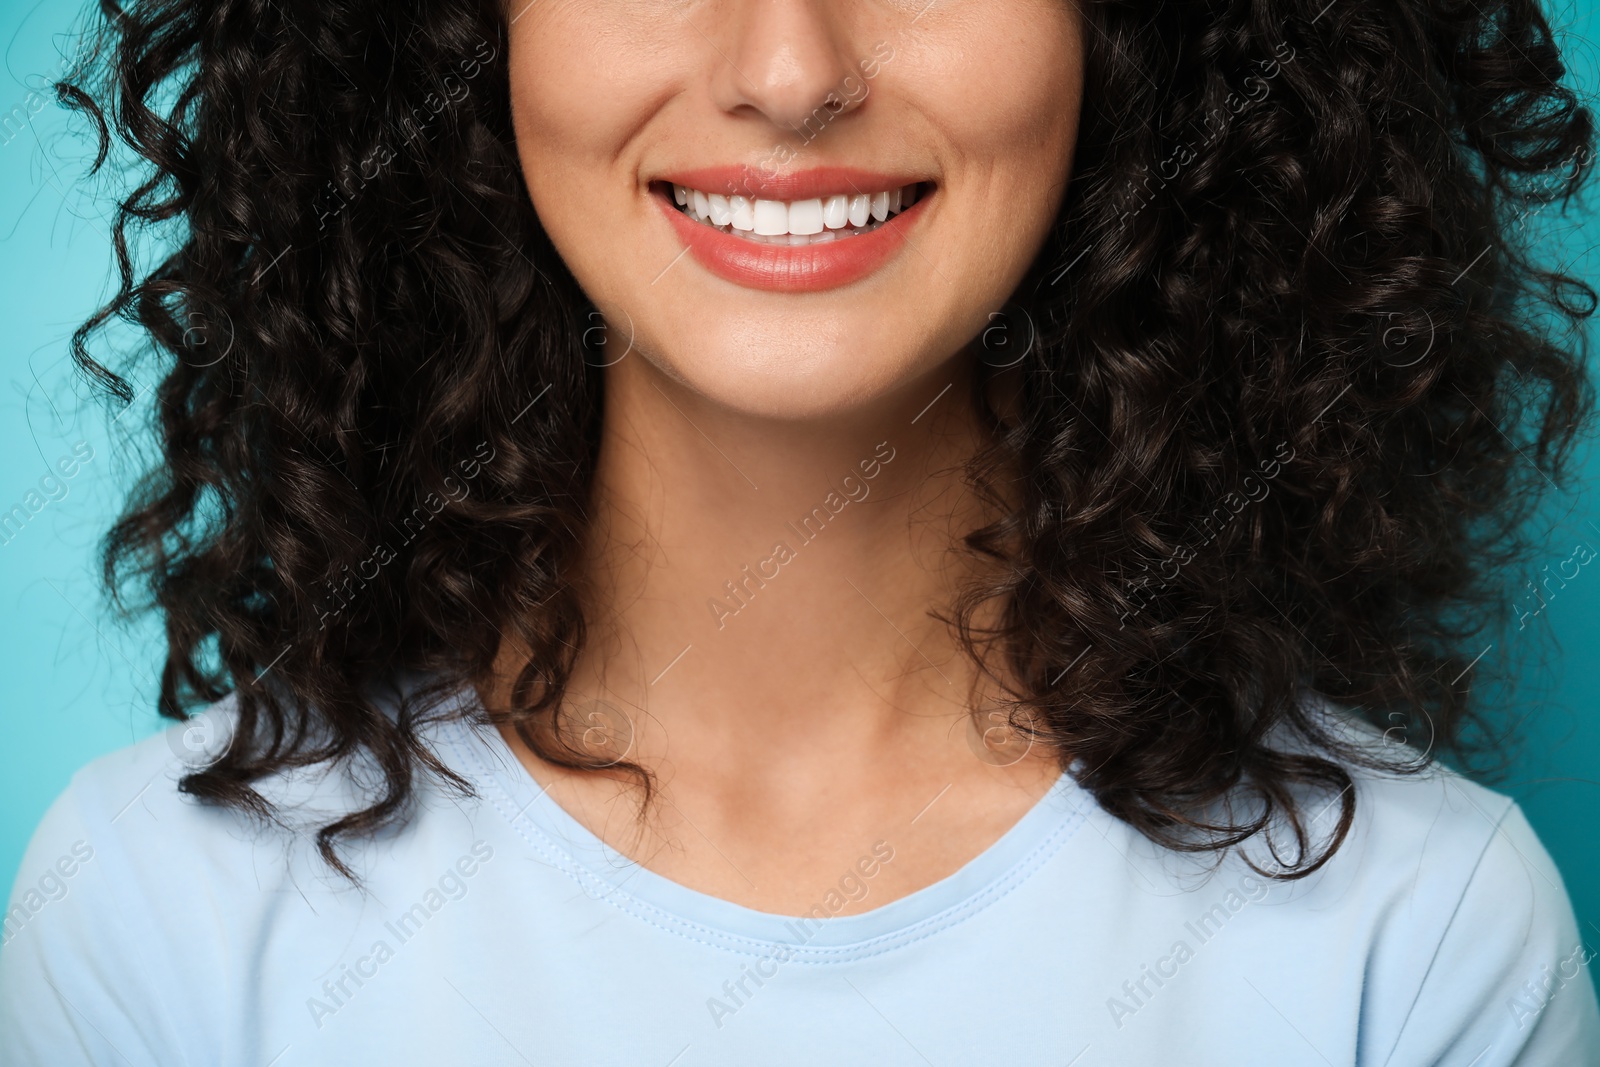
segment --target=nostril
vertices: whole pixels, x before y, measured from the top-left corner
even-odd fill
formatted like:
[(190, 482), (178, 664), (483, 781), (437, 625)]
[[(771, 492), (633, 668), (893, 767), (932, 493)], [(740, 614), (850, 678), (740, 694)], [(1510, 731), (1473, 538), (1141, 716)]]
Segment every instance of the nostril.
[(802, 132), (816, 129), (860, 105), (864, 96), (856, 82), (857, 64), (841, 30), (823, 9), (829, 7), (796, 0), (765, 0), (761, 3), (738, 5), (739, 10), (719, 28), (727, 35), (713, 42), (718, 62), (712, 81), (713, 100), (725, 113), (760, 117), (781, 130)]

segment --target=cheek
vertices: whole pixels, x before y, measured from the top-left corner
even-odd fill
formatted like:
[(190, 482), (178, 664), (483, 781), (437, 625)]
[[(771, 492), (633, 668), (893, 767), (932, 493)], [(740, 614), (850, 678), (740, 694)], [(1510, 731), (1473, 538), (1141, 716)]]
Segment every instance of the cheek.
[(910, 56), (901, 71), (906, 99), (913, 99), (948, 150), (946, 171), (948, 199), (939, 230), (938, 276), (947, 303), (946, 344), (976, 337), (1007, 303), (1043, 247), (1058, 212), (1070, 174), (1082, 88), (1082, 57), (1077, 16), (1065, 3), (1044, 5), (998, 3), (986, 8), (988, 23), (973, 22), (966, 33), (940, 33), (941, 51), (924, 57)]
[(513, 28), (509, 52), (511, 101), (519, 154), (537, 207), (540, 192), (553, 192), (561, 181), (604, 180), (632, 132), (651, 117), (681, 82), (683, 46), (675, 38), (692, 31), (682, 19), (668, 18), (651, 33), (640, 32), (641, 11), (627, 11), (627, 5), (600, 2), (584, 5), (537, 0)]
[[(656, 20), (649, 17), (658, 4), (612, 0), (537, 0), (513, 27), (509, 53), (511, 102), (517, 150), (530, 199), (542, 226), (590, 298), (605, 311), (617, 295), (639, 285), (631, 275), (646, 269), (635, 249), (641, 224), (636, 135), (683, 86), (688, 75), (682, 66), (698, 53), (679, 38), (694, 29), (671, 12)], [(612, 320), (631, 333), (632, 314), (620, 314)]]
[(1074, 9), (1063, 3), (1043, 4), (998, 4), (985, 8), (986, 20), (940, 36), (945, 46), (904, 66), (907, 96), (917, 102), (953, 151), (952, 180), (961, 182), (975, 199), (973, 204), (1009, 219), (1008, 232), (1026, 231), (1029, 214), (1052, 214), (1069, 174), (1082, 93), (1081, 23)]

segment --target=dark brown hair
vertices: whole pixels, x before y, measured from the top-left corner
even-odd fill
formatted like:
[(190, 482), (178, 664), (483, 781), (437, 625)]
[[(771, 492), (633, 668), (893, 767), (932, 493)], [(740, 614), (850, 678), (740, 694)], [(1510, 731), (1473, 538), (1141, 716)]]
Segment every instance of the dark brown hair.
[[(1573, 195), (1590, 169), (1591, 118), (1568, 87), (1551, 31), (1534, 0), (1244, 0), (1152, 5), (1083, 0), (1088, 56), (1076, 169), (1050, 242), (1006, 315), (1029, 334), (1017, 367), (1021, 402), (970, 471), (979, 492), (1020, 478), (1021, 503), (967, 540), (996, 577), (964, 592), (952, 615), (974, 655), (1002, 654), (1021, 720), (1064, 754), (1103, 807), (1171, 848), (1223, 850), (1283, 818), (1298, 842), (1274, 873), (1297, 878), (1326, 861), (1352, 822), (1349, 752), (1298, 701), (1307, 688), (1361, 711), (1381, 728), (1426, 720), (1432, 752), (1448, 751), (1474, 713), (1474, 640), (1505, 615), (1495, 568), (1518, 554), (1518, 527), (1549, 478), (1557, 480), (1593, 403), (1577, 329), (1596, 301), (1587, 285), (1543, 263), (1515, 220)], [(95, 49), (58, 89), (100, 131), (99, 168), (116, 137), (146, 164), (146, 179), (119, 203), (115, 234), (121, 289), (73, 338), (78, 364), (114, 395), (132, 399), (126, 375), (89, 355), (90, 335), (115, 315), (137, 322), (152, 341), (161, 454), (105, 541), (106, 582), (119, 594), (139, 585), (167, 622), (159, 710), (173, 718), (236, 690), (240, 720), (226, 753), (183, 779), (193, 796), (270, 814), (252, 783), (291, 767), (361, 757), (377, 770), (369, 806), (320, 829), (323, 856), (340, 869), (338, 842), (404, 818), (420, 772), (450, 776), (419, 739), (423, 695), (388, 715), (373, 694), (397, 670), (420, 671), (443, 689), (486, 677), (504, 630), (534, 653), (516, 688), (517, 727), (534, 751), (565, 766), (591, 766), (555, 725), (585, 621), (573, 580), (602, 408), (602, 374), (586, 341), (593, 310), (536, 222), (513, 147), (502, 14), (493, 3), (105, 1)], [(1338, 800), (1342, 817), (1325, 842), (1310, 841), (1301, 812), (1305, 788)], [(142, 270), (129, 249), (129, 228), (173, 235), (173, 250)], [(1241, 791), (1250, 799), (1236, 818), (1202, 815)], [(1299, 752), (1266, 743), (1274, 728), (1308, 741)], [(988, 630), (973, 621), (997, 597), (1005, 610)]]

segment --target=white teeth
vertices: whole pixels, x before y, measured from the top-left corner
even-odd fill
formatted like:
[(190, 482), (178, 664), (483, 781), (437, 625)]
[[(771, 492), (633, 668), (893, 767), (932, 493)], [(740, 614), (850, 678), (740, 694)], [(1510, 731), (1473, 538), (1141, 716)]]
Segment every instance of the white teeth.
[(788, 205), (781, 201), (757, 199), (754, 204), (754, 232), (761, 235), (772, 236), (788, 233)]
[(788, 210), (788, 232), (792, 235), (803, 235), (808, 236), (820, 233), (824, 228), (822, 200), (818, 199), (810, 199), (791, 203)]
[(850, 198), (848, 214), (848, 221), (852, 226), (860, 228), (865, 226), (871, 217), (871, 197), (867, 195), (857, 195)]
[(673, 199), (691, 218), (762, 243), (802, 246), (846, 237), (870, 230), (918, 202), (919, 187), (915, 184), (869, 194), (840, 194), (791, 202), (756, 199), (734, 195), (711, 194), (676, 184), (672, 186)]
[(823, 202), (823, 218), (824, 226), (829, 230), (840, 230), (849, 224), (849, 197), (845, 195), (834, 195)]

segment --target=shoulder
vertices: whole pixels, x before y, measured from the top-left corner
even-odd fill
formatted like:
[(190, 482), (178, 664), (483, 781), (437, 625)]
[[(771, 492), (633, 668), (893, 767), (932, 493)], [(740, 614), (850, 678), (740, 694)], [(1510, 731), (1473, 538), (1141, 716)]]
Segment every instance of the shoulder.
[[(374, 802), (380, 779), (363, 754), (265, 774), (248, 784), (270, 807), (269, 815), (257, 815), (238, 807), (203, 801), (185, 791), (184, 779), (214, 763), (240, 725), (238, 694), (230, 694), (180, 722), (83, 766), (53, 803), (32, 837), (28, 856), (36, 860), (70, 852), (75, 841), (94, 854), (100, 866), (130, 888), (145, 886), (159, 898), (178, 882), (225, 891), (231, 881), (246, 876), (255, 890), (274, 879), (311, 876), (337, 881), (320, 859), (311, 860), (317, 830)], [(418, 797), (429, 790), (430, 778), (417, 782)], [(394, 714), (385, 697), (378, 698), (379, 709)]]
[[(286, 822), (262, 820), (233, 808), (205, 803), (183, 791), (184, 777), (208, 764), (221, 749), (236, 720), (236, 703), (230, 695), (181, 722), (94, 760), (78, 770), (50, 806), (32, 836), (14, 887), (5, 938), (9, 945), (47, 914), (55, 928), (74, 917), (86, 919), (87, 908), (73, 904), (87, 885), (106, 884), (120, 901), (119, 941), (138, 935), (140, 920), (174, 912), (171, 901), (191, 896), (197, 886), (223, 892), (242, 866), (249, 867), (252, 851), (265, 846), (281, 849), (296, 835), (283, 833)], [(309, 790), (283, 775), (258, 784), (270, 801), (328, 799), (328, 784)], [(52, 871), (67, 884), (57, 888)], [(52, 889), (61, 903), (50, 900)]]
[[(0, 953), (0, 1027), (17, 1064), (198, 1062), (186, 1050), (224, 1047), (225, 1034), (208, 1032), (227, 1018), (226, 993), (248, 979), (253, 942), (318, 885), (339, 889), (338, 877), (316, 856), (314, 829), (349, 811), (356, 798), (350, 776), (322, 766), (309, 772), (277, 774), (253, 784), (276, 808), (270, 820), (199, 800), (182, 791), (183, 778), (212, 761), (238, 722), (232, 695), (198, 712), (194, 717), (84, 765), (54, 801), (32, 836), (8, 904)], [(181, 1012), (162, 991), (187, 990)], [(66, 1049), (83, 1050), (78, 1060), (64, 1054)]]
[[(135, 743), (95, 759), (77, 771), (47, 811), (30, 842), (28, 858), (36, 860), (67, 851), (77, 841), (102, 864), (138, 883), (148, 877), (188, 875), (195, 865), (213, 861), (226, 863), (235, 847), (253, 837), (259, 825), (241, 812), (202, 802), (182, 791), (183, 778), (207, 765), (221, 749), (236, 721), (236, 701), (231, 695), (199, 711), (186, 722), (174, 724)], [(294, 795), (291, 781), (274, 777), (259, 786), (273, 800)]]
[[(1446, 890), (1452, 879), (1463, 888), (1486, 857), (1492, 864), (1503, 857), (1489, 854), (1497, 837), (1506, 846), (1526, 846), (1544, 852), (1512, 797), (1478, 783), (1435, 759), (1426, 738), (1409, 737), (1407, 729), (1398, 725), (1386, 731), (1320, 696), (1306, 695), (1307, 708), (1324, 730), (1366, 761), (1329, 756), (1348, 776), (1348, 784), (1340, 794), (1303, 792), (1296, 797), (1313, 838), (1327, 838), (1347, 801), (1353, 802), (1355, 814), (1349, 837), (1330, 864), (1351, 871), (1363, 867), (1376, 876), (1382, 870), (1410, 889), (1425, 881), (1430, 889)], [(1312, 751), (1306, 741), (1281, 739), (1274, 746), (1295, 753)]]
[(153, 990), (190, 987), (180, 967), (200, 961), (205, 931), (183, 931), (178, 917), (205, 913), (195, 896), (202, 866), (226, 866), (232, 819), (205, 808), (179, 792), (179, 780), (192, 765), (197, 727), (228, 716), (226, 702), (206, 710), (212, 718), (193, 725), (180, 724), (91, 762), (76, 773), (42, 818), (26, 851), (6, 910), (0, 960), (0, 1031), (8, 1034), (9, 1053), (21, 1064), (87, 1062), (182, 1063), (184, 1025)]
[(162, 850), (176, 837), (187, 839), (196, 833), (219, 830), (226, 820), (217, 820), (211, 811), (180, 792), (181, 779), (206, 761), (205, 752), (219, 726), (232, 720), (232, 697), (206, 708), (188, 723), (175, 724), (136, 743), (97, 758), (78, 770), (48, 809), (32, 837), (18, 884), (19, 891), (26, 886), (30, 862), (36, 865), (58, 855), (80, 854), (86, 863), (108, 858), (119, 864), (137, 864), (151, 849)]
[[(1363, 1012), (1384, 1051), (1374, 1061), (1494, 1064), (1577, 1062), (1600, 1054), (1600, 1016), (1586, 962), (1594, 954), (1584, 945), (1561, 874), (1515, 800), (1437, 763), (1394, 736), (1365, 725), (1348, 728), (1394, 762), (1418, 768), (1401, 774), (1346, 766), (1355, 800), (1355, 819), (1348, 839), (1306, 889), (1306, 903), (1351, 914), (1352, 943), (1364, 946), (1362, 965), (1370, 983)], [(1319, 817), (1315, 800), (1309, 814), (1325, 834), (1338, 816), (1338, 804)]]

